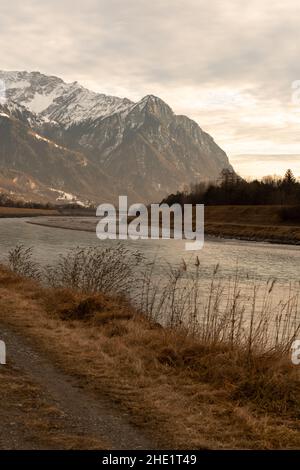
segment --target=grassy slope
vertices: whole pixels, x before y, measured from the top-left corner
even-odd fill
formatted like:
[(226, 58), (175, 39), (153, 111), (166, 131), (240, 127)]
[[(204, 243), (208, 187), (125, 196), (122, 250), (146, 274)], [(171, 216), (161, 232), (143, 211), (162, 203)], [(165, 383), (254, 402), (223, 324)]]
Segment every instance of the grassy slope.
[(161, 447), (176, 448), (300, 448), (299, 406), (300, 402), (299, 370), (281, 359), (257, 357), (247, 367), (240, 352), (218, 347), (210, 349), (185, 336), (183, 332), (166, 330), (150, 322), (135, 312), (126, 302), (101, 295), (89, 296), (65, 290), (54, 290), (45, 289), (30, 281), (19, 278), (2, 268), (0, 272), (0, 322), (8, 324), (26, 336), (49, 356), (56, 365), (75, 377), (79, 385), (94, 393), (107, 396), (123, 410), (127, 412), (132, 422), (146, 429), (161, 441)]
[(283, 223), (280, 218), (279, 213), (281, 206), (205, 206), (205, 227), (206, 233), (210, 235), (255, 240), (262, 240), (287, 243), (300, 243), (300, 226)]

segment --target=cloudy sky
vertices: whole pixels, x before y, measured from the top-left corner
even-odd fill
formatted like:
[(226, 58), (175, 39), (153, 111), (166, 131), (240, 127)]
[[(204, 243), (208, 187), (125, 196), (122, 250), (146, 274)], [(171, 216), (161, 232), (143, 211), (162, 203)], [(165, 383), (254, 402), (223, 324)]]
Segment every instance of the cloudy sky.
[(77, 81), (94, 90), (137, 100), (149, 93), (160, 96), (179, 114), (185, 114), (195, 119), (204, 130), (208, 131), (228, 154), (233, 163), (243, 176), (257, 176), (280, 173), (290, 166), (300, 177), (300, 58), (299, 54), (300, 34), (300, 0), (253, 0), (249, 2), (242, 0), (142, 0), (12, 0), (0, 3), (0, 41), (2, 52), (2, 70), (36, 70), (61, 77), (67, 81)]

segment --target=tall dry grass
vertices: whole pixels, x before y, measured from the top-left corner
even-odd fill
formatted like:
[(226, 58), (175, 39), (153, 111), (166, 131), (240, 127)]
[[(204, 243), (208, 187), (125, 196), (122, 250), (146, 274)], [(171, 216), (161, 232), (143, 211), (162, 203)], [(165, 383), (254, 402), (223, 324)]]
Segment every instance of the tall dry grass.
[(33, 259), (33, 250), (21, 245), (10, 251), (8, 259), (10, 269), (22, 275), (45, 281), (50, 286), (56, 288), (66, 288), (89, 294), (103, 293), (114, 296), (124, 296), (132, 302), (135, 308), (153, 322), (181, 332), (196, 339), (200, 343), (210, 347), (224, 346), (232, 349), (237, 348), (249, 359), (254, 354), (267, 354), (284, 355), (288, 353), (293, 342), (300, 333), (299, 288), (295, 289), (290, 285), (286, 299), (275, 299), (276, 280), (272, 279), (260, 284), (250, 279), (245, 283), (237, 266), (233, 277), (225, 280), (220, 274), (220, 266), (216, 265), (212, 271), (210, 281), (205, 280), (202, 274), (200, 265), (195, 266), (184, 263), (180, 268), (168, 265), (163, 274), (157, 274), (155, 261), (150, 263), (145, 260), (140, 252), (128, 250), (121, 243), (113, 247), (103, 249), (94, 247), (88, 248), (77, 248), (60, 257), (56, 263), (42, 268)]
[(256, 352), (275, 353), (286, 354), (290, 349), (293, 342), (300, 333), (299, 284), (295, 290), (290, 284), (287, 299), (276, 300), (276, 280), (270, 279), (264, 283), (258, 283), (249, 279), (245, 282), (242, 278), (237, 267), (233, 277), (226, 280), (219, 274), (220, 266), (216, 265), (213, 269), (209, 283), (203, 288), (204, 280), (199, 266), (191, 267), (187, 277), (186, 269), (169, 267), (167, 274), (163, 280), (154, 276), (155, 267), (151, 264), (144, 273), (140, 299), (140, 310), (150, 319), (164, 324), (169, 327), (186, 330), (186, 333), (196, 338), (201, 342), (211, 346), (224, 345), (244, 350), (249, 357)]
[(137, 280), (138, 266), (142, 263), (143, 258), (140, 252), (127, 250), (121, 243), (116, 246), (104, 249), (100, 249), (96, 247), (80, 248), (71, 249), (66, 255), (61, 255), (58, 262), (53, 265), (48, 265), (44, 270), (44, 277), (50, 286), (55, 287), (65, 287), (86, 292), (94, 293), (98, 292), (107, 293), (114, 295), (124, 295), (128, 293)]
[[(277, 448), (299, 447), (299, 425), (300, 391), (299, 368), (293, 366), (288, 350), (290, 343), (299, 330), (298, 313), (298, 294), (291, 286), (285, 300), (275, 301), (276, 282), (270, 279), (263, 287), (250, 280), (246, 295), (244, 291), (245, 284), (238, 270), (232, 278), (224, 281), (220, 267), (216, 266), (208, 283), (202, 284), (207, 276), (199, 266), (184, 265), (178, 268), (168, 267), (164, 276), (155, 270), (156, 264), (142, 261), (133, 269), (134, 306), (122, 296), (100, 293), (77, 284), (70, 290), (69, 275), (60, 279), (60, 287), (48, 289), (5, 271), (1, 275), (2, 295), (1, 305), (7, 319), (33, 337), (72, 373), (81, 378), (83, 387), (88, 383), (111, 397), (140, 419), (147, 426), (151, 425), (160, 434), (172, 432), (184, 448), (191, 447), (204, 436), (213, 447), (220, 447), (221, 442), (228, 447)], [(203, 288), (207, 296), (202, 297)]]
[(21, 244), (10, 250), (8, 254), (8, 267), (14, 272), (19, 275), (37, 280), (41, 279), (41, 270), (39, 264), (33, 260), (33, 251), (31, 247), (26, 248), (25, 246)]

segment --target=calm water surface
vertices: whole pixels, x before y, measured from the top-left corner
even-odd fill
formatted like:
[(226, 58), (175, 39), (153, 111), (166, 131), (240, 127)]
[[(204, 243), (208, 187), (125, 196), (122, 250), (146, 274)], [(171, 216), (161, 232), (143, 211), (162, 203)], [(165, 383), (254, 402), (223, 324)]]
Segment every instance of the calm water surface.
[[(220, 264), (220, 276), (226, 279), (233, 277), (238, 266), (241, 279), (254, 279), (260, 282), (264, 282), (271, 278), (275, 278), (280, 289), (287, 289), (290, 282), (298, 283), (300, 279), (300, 246), (295, 246), (217, 239), (206, 239), (204, 247), (200, 252), (185, 252), (185, 242), (180, 240), (162, 240), (126, 241), (128, 248), (141, 250), (145, 257), (151, 261), (156, 257), (156, 263), (162, 272), (168, 262), (174, 266), (179, 265), (184, 258), (188, 265), (194, 265), (195, 256), (198, 255), (201, 267), (201, 276), (208, 281), (216, 263)], [(89, 246), (106, 246), (117, 242), (113, 241), (99, 241), (95, 233), (46, 227), (26, 223), (31, 219), (26, 218), (0, 219), (0, 260), (5, 259), (8, 250), (20, 243), (33, 247), (36, 259), (43, 264), (49, 264), (58, 259), (60, 253), (66, 253), (71, 249), (78, 246), (82, 247)]]

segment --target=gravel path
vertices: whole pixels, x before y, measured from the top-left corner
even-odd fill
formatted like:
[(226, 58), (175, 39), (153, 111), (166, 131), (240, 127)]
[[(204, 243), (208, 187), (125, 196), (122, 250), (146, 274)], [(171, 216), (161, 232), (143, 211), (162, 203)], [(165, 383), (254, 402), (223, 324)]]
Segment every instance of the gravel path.
[[(50, 406), (54, 406), (59, 409), (63, 416), (63, 424), (66, 434), (73, 434), (98, 439), (108, 443), (110, 449), (150, 449), (155, 447), (143, 434), (140, 429), (129, 423), (126, 414), (117, 411), (116, 407), (106, 399), (99, 399), (89, 395), (76, 384), (76, 378), (67, 375), (61, 371), (45, 357), (31, 346), (26, 340), (6, 326), (0, 324), (0, 338), (5, 341), (7, 349), (7, 366), (1, 364), (0, 368), (12, 366), (21, 372), (34, 384), (38, 385)], [(19, 439), (20, 448), (24, 448), (24, 431), (16, 429), (11, 436), (12, 441), (10, 444), (6, 429), (1, 429), (4, 426), (0, 411), (0, 437), (6, 435), (5, 443), (8, 448), (16, 448)], [(34, 442), (30, 446), (35, 448)]]

